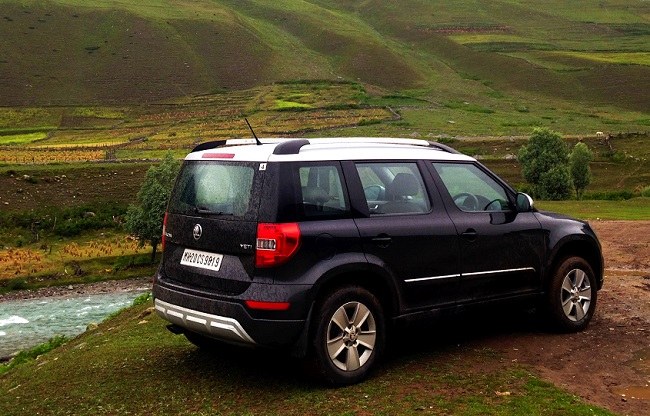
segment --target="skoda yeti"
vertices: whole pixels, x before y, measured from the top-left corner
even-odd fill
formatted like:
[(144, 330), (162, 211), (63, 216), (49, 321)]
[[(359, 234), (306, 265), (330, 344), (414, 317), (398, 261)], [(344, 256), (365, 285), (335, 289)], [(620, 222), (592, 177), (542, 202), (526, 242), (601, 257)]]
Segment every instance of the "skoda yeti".
[(361, 381), (382, 357), (391, 324), (460, 307), (509, 300), (535, 301), (553, 326), (562, 331), (584, 330), (595, 312), (598, 291), (603, 285), (603, 261), (599, 241), (587, 223), (535, 209), (531, 197), (516, 191), (474, 159), (441, 144), (409, 139), (344, 138), (338, 139), (301, 139), (213, 142), (200, 145), (186, 157), (169, 202), (163, 229), (163, 258), (154, 280), (153, 292), (156, 312), (171, 323), (170, 330), (184, 335), (199, 347), (218, 340), (238, 344), (285, 349), (310, 360), (324, 380), (335, 385)]

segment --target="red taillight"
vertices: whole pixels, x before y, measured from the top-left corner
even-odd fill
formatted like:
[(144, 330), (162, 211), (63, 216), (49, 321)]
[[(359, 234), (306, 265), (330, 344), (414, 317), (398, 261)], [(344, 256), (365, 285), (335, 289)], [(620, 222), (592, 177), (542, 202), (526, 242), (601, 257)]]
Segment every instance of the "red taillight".
[(297, 223), (259, 223), (257, 229), (256, 252), (256, 267), (273, 267), (287, 262), (296, 251), (300, 242), (300, 230)]
[(161, 244), (163, 253), (165, 248), (166, 234), (166, 229), (168, 214), (169, 213), (165, 212), (163, 223), (162, 231)]
[(290, 306), (290, 302), (270, 302), (262, 301), (246, 300), (245, 302), (246, 306), (250, 309), (258, 310), (277, 311), (281, 311), (288, 310)]

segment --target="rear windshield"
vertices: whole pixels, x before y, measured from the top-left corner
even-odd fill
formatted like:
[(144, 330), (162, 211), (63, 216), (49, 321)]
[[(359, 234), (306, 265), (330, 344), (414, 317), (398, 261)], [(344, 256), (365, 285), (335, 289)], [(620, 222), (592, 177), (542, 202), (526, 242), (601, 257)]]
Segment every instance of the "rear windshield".
[(245, 217), (251, 210), (254, 181), (257, 164), (253, 163), (202, 161), (191, 161), (184, 164), (171, 197), (168, 209), (171, 213), (190, 215), (213, 215), (237, 217)]

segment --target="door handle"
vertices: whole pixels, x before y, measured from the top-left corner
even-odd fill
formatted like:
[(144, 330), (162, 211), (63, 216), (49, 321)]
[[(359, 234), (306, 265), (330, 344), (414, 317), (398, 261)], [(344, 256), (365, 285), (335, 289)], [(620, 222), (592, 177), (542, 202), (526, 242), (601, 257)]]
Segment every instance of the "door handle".
[(381, 248), (386, 248), (391, 244), (392, 240), (392, 238), (386, 235), (381, 235), (383, 236), (379, 236), (372, 238), (372, 242), (376, 245)]
[(461, 236), (463, 238), (471, 242), (475, 241), (477, 239), (478, 235), (477, 231), (471, 227), (461, 234)]

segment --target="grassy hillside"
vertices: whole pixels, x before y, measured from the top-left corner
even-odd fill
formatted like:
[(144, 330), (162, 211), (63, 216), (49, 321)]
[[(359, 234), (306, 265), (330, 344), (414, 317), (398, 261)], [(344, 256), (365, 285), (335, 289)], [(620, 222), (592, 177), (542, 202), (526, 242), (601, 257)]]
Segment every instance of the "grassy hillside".
[(650, 99), (650, 6), (645, 2), (618, 0), (567, 2), (556, 0), (541, 3), (509, 0), (485, 1), (472, 0), (431, 2), (422, 0), (386, 1), (273, 1), (191, 1), (147, 0), (134, 2), (65, 0), (0, 0), (0, 105), (30, 105), (144, 102), (222, 90), (248, 88), (282, 80), (305, 79), (352, 80), (386, 92), (408, 90), (437, 104), (453, 100), (474, 103), (486, 108), (505, 106), (523, 109), (531, 102), (543, 102), (551, 107), (570, 106), (597, 111), (621, 110), (635, 114), (636, 125), (647, 126)]

